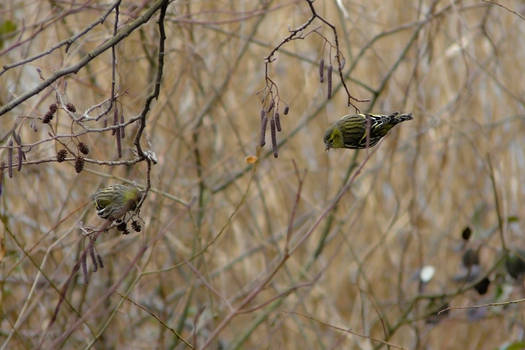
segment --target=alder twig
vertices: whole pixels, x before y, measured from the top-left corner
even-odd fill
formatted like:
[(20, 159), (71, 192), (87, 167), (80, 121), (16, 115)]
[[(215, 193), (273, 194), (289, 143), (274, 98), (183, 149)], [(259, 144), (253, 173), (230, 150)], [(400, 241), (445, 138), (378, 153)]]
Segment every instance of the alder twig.
[(113, 38), (107, 41), (88, 53), (77, 63), (56, 71), (53, 75), (30, 90), (0, 107), (0, 116), (3, 115), (40, 92), (62, 77), (76, 73), (94, 59), (127, 37), (138, 28), (148, 22), (151, 18), (161, 7), (165, 0), (156, 0), (151, 6), (143, 15), (122, 28)]

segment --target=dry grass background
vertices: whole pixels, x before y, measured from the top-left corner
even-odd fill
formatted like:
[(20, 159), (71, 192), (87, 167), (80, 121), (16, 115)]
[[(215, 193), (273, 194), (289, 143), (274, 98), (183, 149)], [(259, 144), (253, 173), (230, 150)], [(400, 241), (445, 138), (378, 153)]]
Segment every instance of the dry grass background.
[[(143, 146), (155, 152), (159, 160), (150, 173), (153, 188), (141, 212), (145, 222), (142, 232), (124, 236), (112, 230), (100, 236), (95, 244), (106, 266), (85, 282), (82, 273), (76, 274), (54, 325), (47, 327), (59, 299), (58, 290), (70, 274), (86, 242), (78, 227), (101, 225), (89, 198), (100, 186), (126, 179), (145, 184), (146, 165), (108, 167), (89, 163), (77, 176), (72, 162), (26, 165), (10, 179), (4, 170), (1, 200), (0, 341), (5, 349), (49, 348), (82, 314), (87, 318), (60, 346), (67, 349), (158, 349), (185, 348), (173, 332), (200, 348), (229, 313), (269, 274), (282, 256), (298, 185), (293, 161), (301, 174), (306, 173), (293, 224), (292, 246), (304, 236), (367, 155), (367, 151), (325, 150), (321, 138), (328, 124), (349, 111), (343, 89), (327, 102), (326, 85), (318, 82), (319, 59), (330, 54), (316, 34), (288, 43), (270, 68), (283, 100), (290, 105), (290, 114), (283, 118), (278, 159), (272, 158), (267, 145), (253, 173), (244, 158), (255, 153), (260, 131), (258, 91), (264, 87), (264, 58), (292, 29), (302, 24), (310, 14), (304, 1), (269, 1), (269, 11), (260, 11), (263, 1), (173, 1), (166, 16), (166, 61), (160, 96), (149, 113)], [(523, 303), (473, 310), (453, 309), (437, 323), (426, 322), (430, 313), (447, 302), (452, 308), (523, 298), (523, 283), (511, 280), (498, 260), (502, 250), (501, 232), (509, 248), (522, 247), (525, 206), (525, 86), (521, 73), (525, 71), (525, 2), (500, 0), (505, 8), (484, 1), (407, 0), (315, 1), (317, 12), (336, 25), (346, 61), (345, 72), (351, 67), (350, 90), (355, 97), (372, 99), (358, 105), (364, 112), (412, 111), (415, 119), (396, 128), (376, 149), (336, 208), (332, 209), (246, 308), (249, 312), (236, 314), (210, 345), (215, 349), (366, 349), (388, 347), (372, 338), (411, 349), (493, 349), (524, 338)], [(106, 11), (108, 2), (33, 1), (7, 0), (0, 5), (0, 16), (28, 29), (5, 41), (4, 50), (37, 30), (36, 23), (47, 23), (71, 8), (81, 8), (45, 27), (35, 38), (0, 55), (0, 64), (9, 64), (44, 51), (82, 29)], [(127, 118), (139, 114), (151, 87), (159, 32), (153, 19), (117, 45), (118, 103)], [(74, 62), (111, 36), (114, 16), (106, 21), (75, 42), (67, 53), (62, 48), (41, 59), (10, 70), (0, 77), (1, 105), (38, 84), (37, 66), (45, 77)], [(57, 85), (65, 98), (82, 111), (109, 97), (111, 88), (111, 58), (109, 50)], [(468, 246), (480, 249), (481, 270), (494, 282), (483, 297), (452, 280), (461, 270), (461, 230), (470, 225), (475, 233)], [(48, 88), (0, 118), (1, 137), (20, 116), (41, 117), (56, 95)], [(115, 138), (106, 132), (82, 136), (94, 159), (116, 159)], [(58, 145), (50, 140), (32, 148), (27, 160), (54, 159)], [(46, 138), (48, 130), (40, 122), (36, 133), (26, 124), (20, 133), (25, 144)], [(139, 2), (122, 2), (121, 24), (145, 12)], [(422, 266), (433, 265), (436, 276), (424, 286), (414, 277)], [(135, 129), (129, 127), (123, 140), (124, 158), (130, 158)], [(115, 293), (103, 299), (112, 284), (124, 277)], [(57, 130), (66, 134), (70, 127), (63, 116)], [(2, 140), (1, 158), (7, 162), (7, 139)], [(148, 244), (143, 258), (133, 261), (143, 244)], [(318, 30), (331, 39), (329, 29), (317, 23)]]

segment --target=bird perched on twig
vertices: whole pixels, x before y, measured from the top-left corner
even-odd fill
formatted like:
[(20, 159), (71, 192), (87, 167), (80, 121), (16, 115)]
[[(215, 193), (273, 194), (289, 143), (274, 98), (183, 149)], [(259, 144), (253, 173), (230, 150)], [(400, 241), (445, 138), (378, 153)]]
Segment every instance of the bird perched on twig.
[[(361, 114), (346, 115), (329, 127), (325, 133), (324, 137), (324, 141), (327, 150), (331, 148), (338, 148), (361, 149), (374, 146), (378, 143), (380, 139), (386, 135), (394, 126), (404, 121), (413, 119), (411, 114), (400, 114), (396, 112), (389, 115)], [(367, 130), (371, 131), (368, 134)]]
[(111, 221), (123, 219), (127, 213), (136, 209), (145, 192), (137, 187), (132, 185), (114, 184), (116, 185), (111, 185), (96, 192), (94, 196), (94, 201), (98, 216)]

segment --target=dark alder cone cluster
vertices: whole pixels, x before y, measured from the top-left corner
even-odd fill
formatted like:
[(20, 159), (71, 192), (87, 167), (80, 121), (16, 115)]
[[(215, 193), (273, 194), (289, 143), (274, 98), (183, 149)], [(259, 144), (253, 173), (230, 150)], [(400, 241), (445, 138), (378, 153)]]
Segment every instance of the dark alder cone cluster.
[(467, 268), (469, 268), (475, 265), (479, 265), (480, 262), (479, 257), (479, 252), (480, 251), (469, 248), (464, 253), (462, 257), (462, 261), (463, 265)]
[(89, 154), (89, 148), (85, 143), (81, 142), (78, 145), (78, 149), (81, 153), (85, 155)]
[(84, 162), (84, 158), (80, 156), (79, 155), (76, 159), (75, 164), (75, 170), (78, 174), (79, 173), (83, 170), (85, 161)]
[[(127, 223), (123, 221), (120, 221), (117, 226), (116, 225), (117, 230), (122, 232), (122, 234), (126, 234), (126, 235), (130, 233), (129, 229), (128, 231)], [(140, 232), (142, 229), (141, 225), (135, 220), (134, 219), (131, 223), (131, 225), (132, 229), (136, 232)]]
[(69, 111), (74, 113), (75, 111), (76, 113), (76, 108), (72, 103), (68, 103), (66, 106), (66, 109)]
[(525, 251), (519, 250), (517, 250), (509, 253), (505, 260), (505, 266), (508, 273), (513, 279), (517, 279), (521, 277), (521, 276), (525, 274)]
[(129, 230), (128, 230), (126, 222), (122, 221), (117, 226), (117, 230), (122, 232), (122, 234), (129, 234)]
[(42, 120), (43, 123), (48, 123), (53, 119), (54, 115), (57, 110), (57, 105), (55, 104), (51, 104), (49, 107), (49, 108)]
[(63, 162), (65, 159), (67, 155), (67, 151), (64, 149), (62, 149), (57, 152), (57, 162)]
[(468, 225), (467, 228), (466, 226), (462, 232), (462, 238), (464, 241), (468, 241), (470, 238), (472, 234), (472, 231), (470, 227)]
[(477, 294), (483, 295), (487, 293), (490, 283), (490, 279), (487, 277), (484, 278), (474, 286), (474, 289), (479, 293)]

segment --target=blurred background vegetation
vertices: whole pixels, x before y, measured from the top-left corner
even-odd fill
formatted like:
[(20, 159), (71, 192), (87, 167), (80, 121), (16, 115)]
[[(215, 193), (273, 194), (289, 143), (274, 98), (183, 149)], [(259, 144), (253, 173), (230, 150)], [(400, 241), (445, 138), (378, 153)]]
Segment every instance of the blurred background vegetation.
[[(325, 150), (322, 138), (327, 126), (344, 114), (354, 113), (335, 73), (332, 99), (327, 99), (326, 83), (319, 82), (319, 61), (334, 62), (335, 53), (316, 31), (333, 44), (333, 32), (316, 18), (302, 40), (288, 41), (278, 52), (268, 71), (280, 90), (281, 107), (288, 105), (291, 113), (282, 117), (278, 159), (267, 145), (257, 154), (260, 131), (261, 90), (265, 87), (265, 58), (288, 34), (312, 16), (306, 0), (245, 1), (235, 0), (170, 1), (163, 24), (166, 32), (164, 65), (159, 97), (151, 103), (140, 144), (159, 160), (151, 167), (151, 189), (141, 211), (143, 230), (124, 235), (112, 229), (99, 235), (95, 247), (105, 266), (95, 272), (88, 258), (89, 278), (73, 270), (88, 242), (81, 228), (101, 226), (90, 197), (102, 186), (131, 180), (145, 187), (147, 175), (146, 160), (123, 166), (111, 162), (136, 158), (134, 142), (139, 123), (128, 124), (122, 139), (122, 158), (118, 158), (115, 136), (109, 131), (82, 133), (62, 106), (71, 102), (79, 115), (108, 107), (115, 67), (115, 101), (109, 114), (88, 126), (102, 129), (105, 118), (112, 124), (115, 105), (127, 122), (142, 112), (158, 71), (159, 9), (115, 45), (115, 61), (109, 49), (67, 74), (0, 116), (0, 159), (4, 162), (0, 203), (0, 343), (3, 349), (61, 348), (146, 349), (220, 348), (226, 349), (361, 349), (402, 347), (408, 349), (524, 349), (523, 263), (516, 249), (522, 248), (525, 208), (525, 44), (525, 3), (520, 0), (480, 1), (408, 0), (316, 0), (315, 11), (337, 28), (347, 85), (353, 96), (370, 101), (356, 104), (365, 113), (413, 112), (414, 120), (396, 127), (374, 150)], [(6, 0), (0, 6), (0, 103), (4, 107), (64, 68), (74, 65), (115, 36), (115, 1), (38, 1)], [(160, 1), (124, 1), (119, 4), (118, 31), (148, 14)], [(57, 150), (83, 141), (91, 150), (80, 173), (75, 172), (75, 155), (56, 163)], [(71, 274), (73, 278), (55, 322), (51, 323), (63, 285)], [(108, 17), (65, 46), (45, 52), (85, 29), (107, 12)], [(60, 106), (50, 125), (41, 122), (52, 102)], [(19, 143), (26, 155), (18, 172)], [(333, 201), (344, 186), (348, 189), (337, 203)], [(27, 62), (22, 61), (41, 53), (47, 54)], [(255, 165), (246, 157), (259, 155)], [(490, 303), (504, 304), (463, 309)]]

